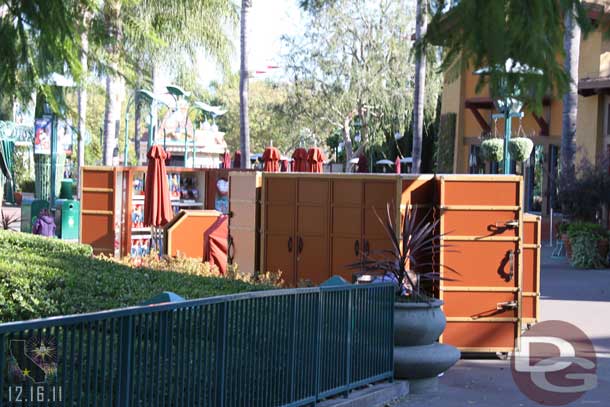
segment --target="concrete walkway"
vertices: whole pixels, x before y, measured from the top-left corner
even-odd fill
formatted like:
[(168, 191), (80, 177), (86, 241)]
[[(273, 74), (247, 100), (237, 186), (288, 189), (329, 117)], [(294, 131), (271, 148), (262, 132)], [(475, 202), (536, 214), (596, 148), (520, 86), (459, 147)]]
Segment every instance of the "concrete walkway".
[[(598, 386), (570, 405), (577, 406), (583, 405), (605, 407), (610, 405), (610, 270), (573, 270), (565, 259), (551, 259), (549, 248), (543, 248), (541, 280), (541, 312), (542, 320), (562, 320), (576, 325), (590, 337), (596, 349), (598, 360), (597, 368)], [(523, 395), (513, 382), (509, 362), (495, 359), (479, 360), (466, 360), (462, 359), (440, 379), (439, 392), (432, 395), (411, 395), (393, 405), (400, 407), (440, 406), (444, 407), (481, 406), (503, 407), (508, 406), (541, 406)]]

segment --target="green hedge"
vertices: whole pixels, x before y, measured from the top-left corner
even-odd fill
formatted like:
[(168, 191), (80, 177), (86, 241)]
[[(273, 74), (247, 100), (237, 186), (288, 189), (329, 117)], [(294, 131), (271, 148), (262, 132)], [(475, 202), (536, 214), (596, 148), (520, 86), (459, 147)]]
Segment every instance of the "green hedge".
[(67, 243), (57, 240), (16, 232), (0, 231), (0, 322), (29, 319), (41, 317), (79, 313), (136, 305), (163, 291), (170, 291), (189, 299), (271, 288), (264, 285), (255, 285), (225, 278), (205, 277), (182, 273), (141, 268), (137, 269), (92, 257), (91, 246)]

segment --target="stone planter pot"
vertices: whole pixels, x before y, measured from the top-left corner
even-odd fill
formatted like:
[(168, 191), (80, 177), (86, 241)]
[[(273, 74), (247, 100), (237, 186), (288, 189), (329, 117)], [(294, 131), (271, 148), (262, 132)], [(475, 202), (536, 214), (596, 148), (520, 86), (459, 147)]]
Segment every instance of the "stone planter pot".
[(430, 303), (424, 302), (396, 302), (394, 316), (394, 369), (396, 378), (409, 380), (411, 393), (423, 393), (437, 390), (438, 375), (448, 369), (460, 359), (460, 353), (455, 347), (437, 342), (445, 327), (446, 323), (445, 315), (441, 309), (442, 301), (436, 300)]

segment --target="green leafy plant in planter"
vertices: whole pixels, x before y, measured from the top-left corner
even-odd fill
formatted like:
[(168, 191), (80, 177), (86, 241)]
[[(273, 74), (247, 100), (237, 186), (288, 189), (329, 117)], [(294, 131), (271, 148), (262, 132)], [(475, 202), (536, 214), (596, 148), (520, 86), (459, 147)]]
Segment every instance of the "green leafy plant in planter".
[(504, 147), (503, 144), (503, 140), (498, 138), (492, 138), (481, 141), (481, 157), (484, 161), (495, 162), (501, 162), (503, 158)]
[(441, 235), (437, 232), (439, 220), (430, 221), (430, 211), (422, 216), (416, 209), (406, 211), (400, 232), (394, 227), (393, 212), (388, 203), (385, 220), (375, 213), (379, 221), (383, 225), (392, 249), (373, 252), (360, 262), (349, 266), (360, 270), (356, 275), (369, 276), (382, 281), (393, 281), (396, 285), (396, 298), (394, 316), (394, 369), (396, 378), (409, 380), (411, 392), (425, 392), (436, 389), (439, 374), (447, 370), (460, 359), (460, 353), (455, 347), (437, 342), (446, 325), (446, 319), (441, 307), (443, 303), (431, 295), (431, 291), (425, 288), (441, 278), (440, 273), (432, 268), (434, 255), (441, 247)]
[(509, 151), (510, 155), (513, 160), (521, 162), (527, 160), (530, 156), (534, 146), (534, 144), (532, 140), (526, 137), (518, 137), (512, 138), (509, 142)]

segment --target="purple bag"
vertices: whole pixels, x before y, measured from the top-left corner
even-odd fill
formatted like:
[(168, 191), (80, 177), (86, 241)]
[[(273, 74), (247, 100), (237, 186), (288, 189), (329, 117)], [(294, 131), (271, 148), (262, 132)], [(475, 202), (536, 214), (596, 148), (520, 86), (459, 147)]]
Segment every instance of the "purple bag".
[(55, 233), (56, 227), (53, 217), (47, 213), (42, 213), (37, 219), (34, 224), (33, 229), (33, 234), (49, 237), (55, 237)]

